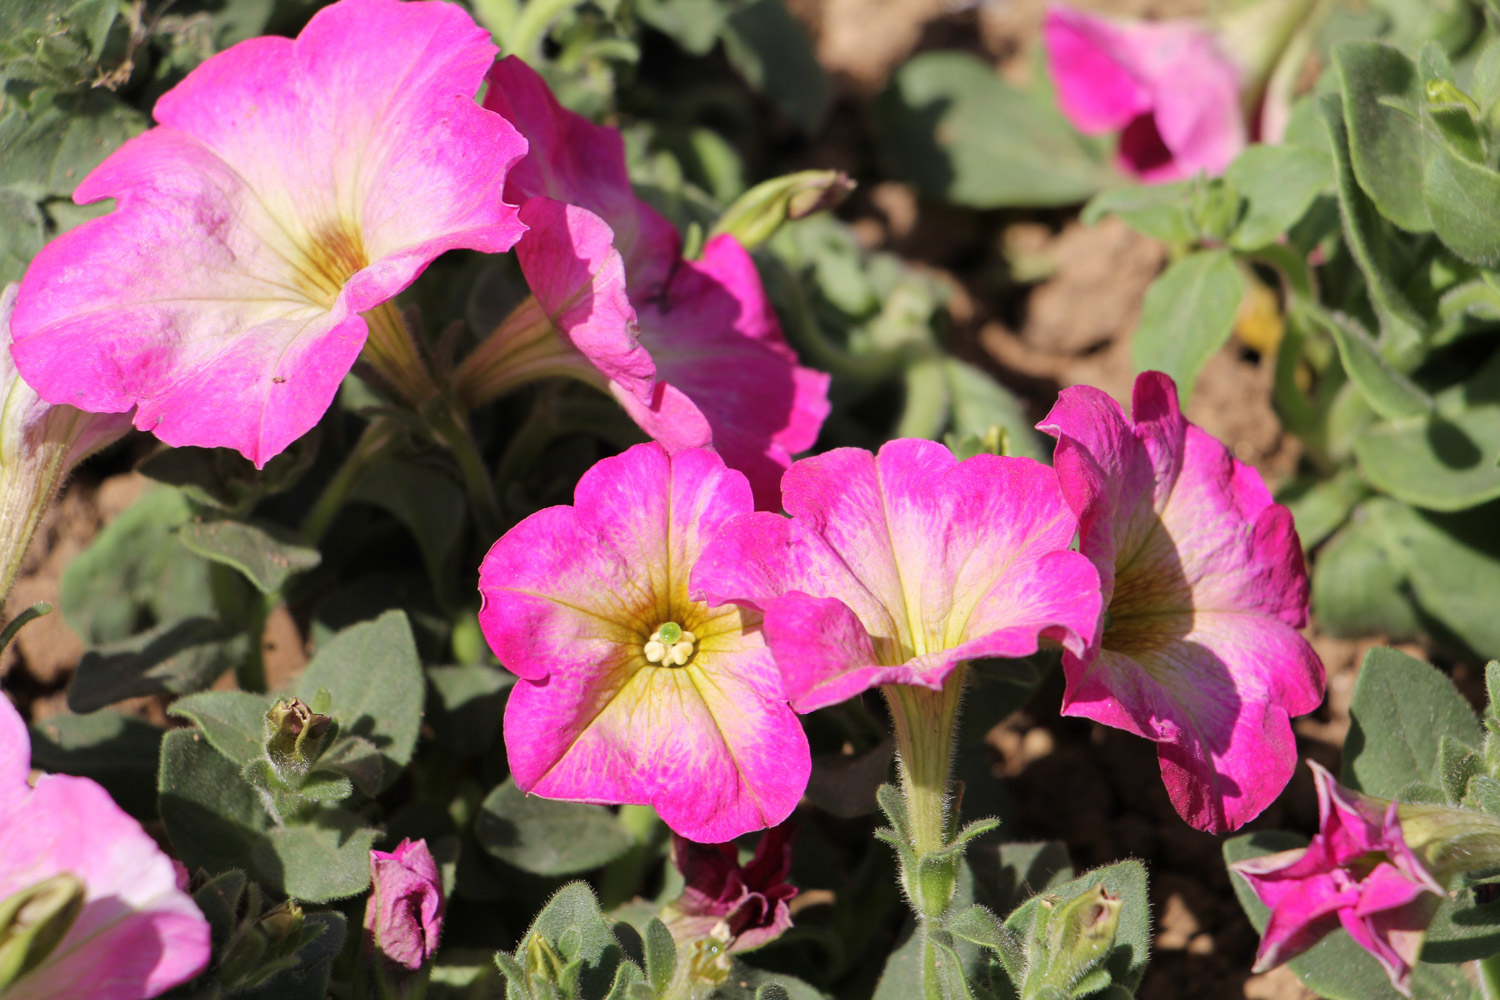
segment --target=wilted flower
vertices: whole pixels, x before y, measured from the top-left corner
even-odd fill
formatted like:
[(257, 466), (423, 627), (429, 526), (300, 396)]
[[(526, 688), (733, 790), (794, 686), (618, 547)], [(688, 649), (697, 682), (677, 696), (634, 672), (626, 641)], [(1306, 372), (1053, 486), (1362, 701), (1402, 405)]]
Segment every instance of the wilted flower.
[(130, 414), (90, 414), (69, 405), (46, 404), (20, 377), (10, 355), (11, 322), (18, 286), (13, 283), (0, 290), (0, 605), (6, 594), (39, 522), (70, 469), (87, 455), (119, 438), (130, 429)]
[[(0, 920), (0, 994), (7, 1000), (139, 1000), (157, 995), (197, 975), (210, 961), (210, 927), (184, 889), (186, 875), (163, 853), (154, 840), (91, 779), (49, 774), (28, 787), (30, 744), (24, 721), (5, 697), (0, 694)], [(25, 958), (12, 966), (16, 946), (25, 947)], [(28, 907), (11, 906), (23, 893)]]
[(171, 444), (233, 447), (260, 466), (317, 423), (361, 351), (384, 377), (415, 402), (433, 387), (399, 318), (387, 303), (448, 249), (507, 250), (525, 229), (501, 197), (508, 167), (525, 152), (525, 143), (502, 117), (477, 107), (472, 99), (495, 55), (488, 34), (454, 3), (342, 0), (316, 13), (297, 39), (264, 37), (247, 40), (205, 61), (155, 103), (156, 127), (128, 141), (83, 180), (73, 196), (80, 205), (115, 197), (116, 209), (57, 238), (35, 258), (22, 284), (14, 319), (15, 363), (43, 398), (97, 412), (136, 410), (135, 425)]
[(372, 849), (370, 856), (372, 890), (366, 906), (364, 921), (367, 946), (371, 953), (410, 972), (420, 971), (436, 953), (443, 926), (444, 898), (441, 874), (425, 840), (404, 839), (392, 853)]
[(1097, 565), (1106, 601), (1105, 627), (1097, 650), (1068, 649), (1062, 658), (1067, 681), (1062, 714), (1087, 717), (1157, 742), (1163, 779), (1175, 808), (1192, 826), (1215, 833), (1234, 830), (1261, 812), (1285, 787), (1297, 760), (1290, 718), (1314, 710), (1324, 694), (1324, 667), (1298, 629), (1306, 622), (1308, 583), (1290, 511), (1274, 502), (1258, 474), (1180, 414), (1174, 383), (1159, 372), (1145, 372), (1135, 383), (1132, 423), (1110, 396), (1089, 386), (1068, 388), (1039, 428), (1059, 438), (1054, 461), (1063, 494), (1079, 517), (1080, 551)]
[(1381, 964), (1397, 990), (1410, 996), (1412, 971), (1419, 955), (1427, 927), (1446, 893), (1403, 838), (1397, 803), (1380, 800), (1345, 789), (1322, 767), (1311, 761), (1319, 804), (1319, 830), (1308, 847), (1240, 861), (1230, 866), (1272, 911), (1257, 955), (1255, 971), (1263, 971), (1297, 957), (1340, 926)]
[(650, 804), (676, 833), (700, 842), (719, 842), (782, 822), (794, 808), (810, 776), (810, 756), (805, 733), (789, 708), (756, 615), (734, 607), (712, 608), (688, 595), (689, 576), (704, 547), (728, 518), (754, 509), (746, 478), (706, 448), (671, 453), (650, 442), (598, 463), (579, 480), (574, 505), (547, 508), (521, 522), (493, 545), (480, 570), (481, 627), (502, 664), (522, 678), (509, 695), (503, 731), (513, 777), (523, 790), (546, 797), (590, 802)]
[(784, 825), (771, 828), (761, 837), (750, 863), (740, 866), (737, 847), (731, 843), (708, 845), (695, 843), (679, 836), (673, 840), (673, 862), (686, 881), (682, 894), (664, 909), (663, 919), (678, 942), (710, 938), (722, 924), (729, 952), (747, 951), (771, 942), (792, 926), (789, 902), (799, 891), (785, 882), (790, 872), (795, 829)]
[(730, 466), (748, 475), (761, 506), (774, 505), (777, 483), (793, 454), (811, 447), (829, 410), (827, 375), (800, 366), (785, 340), (749, 253), (729, 234), (709, 239), (699, 260), (683, 259), (681, 238), (669, 222), (632, 192), (620, 134), (563, 109), (538, 75), (514, 56), (499, 62), (492, 72), (484, 105), (511, 120), (531, 144), (529, 153), (510, 174), (505, 195), (521, 204), (520, 217), (531, 230), (516, 247), (521, 268), (534, 295), (459, 367), (455, 377), (458, 393), (476, 404), (539, 375), (568, 374), (610, 391), (644, 431), (672, 451), (711, 445)]

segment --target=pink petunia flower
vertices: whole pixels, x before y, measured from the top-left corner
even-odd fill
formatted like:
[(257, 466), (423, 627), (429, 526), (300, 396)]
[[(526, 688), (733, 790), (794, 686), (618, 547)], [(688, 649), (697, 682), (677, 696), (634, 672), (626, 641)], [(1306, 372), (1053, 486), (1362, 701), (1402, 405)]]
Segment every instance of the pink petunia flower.
[(14, 318), (15, 359), (24, 377), (46, 400), (96, 412), (136, 411), (135, 424), (171, 445), (231, 446), (260, 466), (317, 423), (362, 349), (380, 373), (410, 396), (430, 388), (408, 335), (387, 303), (446, 249), (508, 250), (525, 230), (502, 196), (507, 169), (525, 152), (525, 143), (507, 121), (472, 100), (496, 54), (488, 34), (454, 3), (341, 0), (315, 14), (298, 38), (263, 37), (247, 40), (205, 61), (155, 104), (156, 127), (129, 141), (83, 180), (73, 196), (80, 205), (115, 197), (117, 209), (60, 237), (38, 254), (23, 282)]
[(718, 843), (783, 821), (797, 804), (811, 772), (807, 739), (789, 707), (756, 616), (732, 606), (714, 609), (688, 595), (689, 577), (701, 551), (727, 519), (754, 509), (748, 481), (709, 449), (690, 449), (673, 454), (650, 442), (598, 463), (579, 480), (573, 506), (554, 506), (530, 516), (495, 543), (480, 568), (481, 628), (502, 663), (521, 678), (509, 698), (503, 730), (513, 776), (523, 790), (546, 797), (590, 802), (651, 804), (676, 833), (698, 842)]
[(89, 779), (62, 775), (43, 775), (32, 789), (28, 784), (30, 742), (24, 721), (5, 697), (0, 694), (0, 903), (59, 875), (81, 882), (82, 903), (63, 936), (39, 962), (13, 982), (0, 984), (5, 1000), (66, 1000), (86, 996), (94, 1000), (139, 1000), (157, 995), (196, 976), (210, 961), (210, 927), (184, 889), (186, 878), (135, 820), (120, 809), (100, 786)]
[(1341, 787), (1324, 768), (1310, 761), (1318, 794), (1319, 830), (1308, 847), (1240, 861), (1230, 866), (1272, 911), (1264, 931), (1255, 966), (1257, 973), (1294, 959), (1340, 926), (1383, 967), (1397, 991), (1411, 996), (1411, 975), (1421, 950), (1426, 929), (1446, 893), (1404, 840), (1396, 803), (1373, 799)]
[(784, 337), (749, 253), (730, 235), (709, 239), (700, 260), (683, 259), (681, 238), (669, 222), (632, 192), (620, 133), (562, 109), (539, 75), (513, 56), (494, 67), (484, 105), (511, 120), (530, 143), (530, 152), (507, 179), (506, 196), (521, 203), (520, 217), (530, 229), (516, 251), (534, 298), (459, 367), (455, 381), (474, 403), (498, 394), (516, 381), (542, 374), (573, 374), (610, 391), (645, 432), (672, 451), (712, 445), (730, 466), (747, 474), (761, 506), (774, 506), (779, 479), (794, 454), (812, 446), (829, 411), (827, 375), (801, 366)]
[(732, 844), (703, 845), (678, 837), (673, 840), (673, 862), (683, 876), (686, 885), (680, 896), (666, 907), (663, 915), (668, 928), (680, 943), (710, 937), (723, 926), (729, 953), (756, 949), (781, 936), (793, 924), (788, 903), (799, 891), (786, 883), (791, 867), (795, 828), (785, 825), (774, 827), (763, 834), (748, 865), (739, 865), (737, 848)]
[(1078, 525), (1050, 468), (1029, 459), (983, 455), (959, 462), (946, 447), (930, 441), (904, 439), (886, 443), (877, 455), (847, 447), (796, 462), (783, 478), (783, 503), (791, 519), (768, 513), (749, 514), (728, 523), (694, 570), (693, 589), (713, 604), (731, 602), (765, 613), (765, 631), (794, 709), (803, 713), (842, 701), (879, 684), (915, 685), (937, 691), (964, 661), (985, 657), (1019, 657), (1034, 653), (1044, 638), (1082, 655), (1097, 633), (1100, 606), (1099, 577), (1086, 558), (1068, 549)]
[(1290, 717), (1312, 711), (1321, 701), (1325, 681), (1322, 663), (1298, 630), (1306, 621), (1308, 583), (1290, 511), (1274, 503), (1259, 475), (1181, 415), (1173, 382), (1159, 372), (1145, 372), (1135, 381), (1132, 422), (1108, 395), (1091, 387), (1068, 388), (1038, 428), (1058, 438), (1054, 464), (1065, 497), (1079, 517), (1080, 551), (1098, 566), (1106, 603), (1105, 626), (1097, 649), (1066, 651), (1063, 714), (1087, 717), (1156, 742), (1165, 786), (1178, 813), (1197, 829), (1220, 833), (1237, 828), (1260, 813), (1284, 788), (1297, 761)]
[(441, 873), (425, 840), (414, 841), (404, 839), (393, 852), (370, 851), (372, 891), (366, 906), (364, 921), (367, 947), (388, 961), (410, 972), (420, 971), (436, 953), (443, 926), (444, 900)]
[(1118, 163), (1123, 171), (1150, 183), (1175, 180), (1203, 172), (1218, 175), (1234, 160), (1250, 138), (1240, 96), (1245, 73), (1222, 48), (1217, 34), (1196, 21), (1130, 22), (1091, 15), (1061, 4), (1049, 5), (1042, 31), (1060, 108), (1073, 125), (1089, 136), (1119, 132)]

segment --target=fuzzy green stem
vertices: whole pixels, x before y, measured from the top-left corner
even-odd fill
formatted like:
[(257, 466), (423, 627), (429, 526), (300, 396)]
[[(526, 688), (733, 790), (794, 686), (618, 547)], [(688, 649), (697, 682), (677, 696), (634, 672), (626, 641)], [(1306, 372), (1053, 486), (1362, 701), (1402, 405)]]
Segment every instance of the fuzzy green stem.
[(887, 685), (883, 689), (889, 704), (896, 735), (899, 771), (913, 847), (919, 857), (942, 849), (948, 842), (949, 779), (958, 708), (964, 680), (965, 665), (959, 665), (948, 678), (939, 692), (912, 685)]
[(492, 474), (473, 437), (467, 420), (458, 410), (456, 404), (446, 402), (427, 413), (429, 427), (437, 439), (450, 451), (457, 463), (480, 531), (487, 538), (498, 538), (503, 522)]
[(300, 526), (300, 537), (305, 544), (316, 547), (321, 541), (361, 476), (383, 452), (394, 439), (394, 426), (386, 419), (377, 416), (365, 428), (361, 436), (317, 498)]

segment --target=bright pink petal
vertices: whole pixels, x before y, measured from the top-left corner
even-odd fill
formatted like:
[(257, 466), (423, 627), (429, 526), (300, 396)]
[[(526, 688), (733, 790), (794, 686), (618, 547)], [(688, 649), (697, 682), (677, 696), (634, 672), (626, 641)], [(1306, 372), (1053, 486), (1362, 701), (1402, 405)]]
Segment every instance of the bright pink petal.
[[(535, 794), (578, 801), (648, 803), (682, 836), (705, 842), (721, 841), (784, 820), (803, 793), (811, 766), (806, 739), (786, 699), (756, 618), (731, 607), (711, 609), (688, 597), (687, 579), (706, 543), (729, 518), (753, 509), (748, 482), (709, 450), (669, 453), (653, 442), (599, 463), (580, 480), (573, 507), (552, 508), (527, 519), (496, 543), (481, 569), (482, 627), (503, 663), (524, 678), (508, 701), (505, 736), (513, 774), (521, 787)], [(643, 646), (654, 631), (670, 620), (696, 636), (695, 653), (682, 668), (647, 663)]]
[(425, 841), (404, 839), (393, 852), (370, 851), (370, 862), (372, 890), (366, 909), (364, 925), (369, 943), (387, 959), (411, 971), (420, 970), (436, 953), (443, 925), (444, 903), (441, 872)]
[(483, 106), (513, 123), (530, 144), (530, 153), (509, 174), (505, 195), (516, 202), (541, 195), (583, 208), (597, 216), (612, 230), (627, 273), (631, 295), (639, 301), (659, 293), (680, 256), (680, 238), (671, 223), (635, 196), (627, 171), (623, 141), (617, 129), (595, 125), (582, 116), (562, 108), (541, 76), (519, 59), (511, 55), (493, 65)]
[(210, 928), (189, 897), (178, 887), (173, 865), (151, 838), (91, 780), (66, 776), (42, 777), (34, 791), (0, 820), (0, 899), (58, 873), (69, 872), (83, 880), (87, 892), (80, 916), (46, 962), (7, 990), (5, 1000), (54, 1000), (82, 996), (107, 1000), (133, 1000), (158, 994), (193, 977), (205, 967), (210, 957)]
[(533, 197), (523, 204), (520, 217), (530, 230), (515, 248), (527, 283), (555, 327), (595, 365), (617, 391), (641, 404), (654, 398), (656, 369), (652, 357), (638, 339), (637, 313), (626, 291), (624, 264), (614, 246), (614, 234), (601, 218), (586, 209), (544, 197)]
[(526, 147), (509, 123), (471, 100), (495, 52), (487, 34), (451, 3), (342, 0), (315, 15), (298, 39), (254, 38), (207, 60), (156, 103), (159, 127), (129, 141), (81, 183), (74, 197), (81, 204), (115, 197), (116, 211), (63, 235), (39, 254), (24, 280), (14, 319), (16, 363), (43, 398), (99, 412), (122, 412), (139, 403), (135, 422), (169, 443), (234, 447), (260, 465), (317, 422), (365, 342), (366, 326), (358, 314), (394, 297), (440, 253), (457, 247), (502, 252), (525, 230), (501, 196), (506, 171)]
[(0, 817), (10, 814), (12, 803), (29, 792), (28, 778), (30, 770), (30, 739), (25, 723), (16, 709), (4, 695), (0, 693)]
[(1121, 129), (1132, 119), (1152, 106), (1152, 91), (1134, 72), (1134, 43), (1128, 27), (1057, 3), (1048, 7), (1043, 26), (1043, 38), (1060, 107), (1075, 127), (1087, 134), (1101, 134)]

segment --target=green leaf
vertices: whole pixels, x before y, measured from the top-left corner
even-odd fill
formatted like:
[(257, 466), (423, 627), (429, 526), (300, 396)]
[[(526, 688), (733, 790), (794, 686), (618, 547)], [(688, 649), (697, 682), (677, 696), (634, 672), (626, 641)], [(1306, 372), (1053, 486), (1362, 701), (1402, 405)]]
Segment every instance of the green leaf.
[(410, 461), (391, 459), (377, 463), (362, 475), (351, 492), (349, 499), (374, 505), (385, 510), (406, 526), (418, 543), (429, 579), (444, 580), (449, 576), (449, 565), (463, 532), (467, 508), (467, 503), (463, 489), (448, 477), (426, 466)]
[(1074, 205), (1119, 182), (1102, 143), (1081, 137), (1058, 111), (1048, 95), (1019, 89), (1005, 82), (989, 65), (971, 55), (953, 52), (928, 52), (912, 58), (898, 70), (889, 89), (877, 99), (873, 110), (879, 151), (895, 175), (914, 182), (928, 195), (969, 208)]
[(210, 924), (212, 931), (212, 942), (215, 953), (222, 953), (225, 945), (240, 922), (241, 903), (248, 881), (244, 871), (231, 870), (209, 880), (193, 893), (193, 900)]
[(1237, 249), (1253, 250), (1275, 242), (1295, 225), (1307, 212), (1318, 195), (1333, 191), (1333, 166), (1327, 150), (1289, 144), (1269, 145), (1254, 144), (1245, 149), (1227, 169), (1225, 179), (1245, 200), (1244, 212), (1230, 236), (1230, 244)]
[(1311, 601), (1314, 614), (1323, 630), (1336, 637), (1356, 637), (1380, 634), (1399, 640), (1423, 634), (1423, 623), (1407, 592), (1408, 580), (1404, 562), (1389, 548), (1385, 526), (1370, 518), (1371, 507), (1368, 503), (1356, 509), (1350, 521), (1321, 548), (1312, 564)]
[(1433, 229), (1447, 247), (1469, 262), (1490, 268), (1500, 263), (1500, 174), (1487, 166), (1464, 158), (1446, 142), (1434, 137), (1426, 143), (1425, 174), (1422, 195)]
[(766, 96), (773, 105), (805, 134), (813, 134), (823, 122), (832, 99), (832, 88), (805, 32), (781, 0), (752, 0), (731, 12), (721, 33), (727, 59), (752, 87)]
[[(1329, 934), (1289, 965), (1308, 988), (1331, 1000), (1400, 1000), (1387, 975), (1374, 957), (1357, 945), (1341, 928)], [(1418, 963), (1413, 975), (1413, 997), (1422, 1000), (1463, 1000), (1476, 995), (1460, 968)], [(1270, 831), (1236, 836), (1224, 842), (1223, 851), (1226, 864), (1281, 851), (1305, 847), (1308, 839), (1279, 831)], [(1241, 906), (1258, 932), (1264, 932), (1270, 912), (1258, 899), (1243, 878), (1231, 873), (1230, 880)]]
[(320, 436), (315, 429), (269, 460), (263, 469), (259, 469), (232, 448), (164, 447), (146, 458), (137, 469), (158, 482), (177, 487), (195, 503), (230, 513), (246, 513), (258, 500), (288, 490), (301, 479), (319, 453)]
[(638, 0), (637, 12), (643, 22), (669, 36), (691, 55), (705, 56), (712, 50), (724, 28), (733, 5), (723, 0)]
[(1362, 474), (1381, 491), (1412, 504), (1431, 510), (1460, 511), (1500, 497), (1500, 443), (1500, 402), (1491, 393), (1497, 371), (1490, 364), (1472, 380), (1438, 394), (1435, 411), (1368, 425), (1355, 438), (1354, 449)]
[(1008, 914), (1034, 895), (1045, 892), (1072, 879), (1075, 873), (1068, 855), (1067, 845), (1060, 841), (1013, 842), (996, 845), (981, 845), (968, 852), (967, 861), (975, 876), (978, 901), (996, 912)]
[(1356, 179), (1383, 216), (1410, 232), (1425, 232), (1431, 229), (1423, 199), (1424, 145), (1418, 111), (1425, 102), (1421, 80), (1412, 62), (1397, 49), (1372, 41), (1350, 41), (1334, 48), (1333, 61), (1341, 83), (1343, 118), (1347, 124), (1349, 153)]
[(1432, 398), (1389, 364), (1368, 334), (1347, 316), (1319, 311), (1308, 314), (1330, 333), (1335, 341), (1343, 367), (1373, 409), (1382, 416), (1392, 418), (1415, 417), (1430, 413), (1434, 405)]
[(593, 892), (585, 883), (574, 882), (559, 890), (536, 917), (521, 944), (523, 950), (533, 936), (548, 942), (564, 961), (578, 965), (578, 995), (585, 997), (605, 996), (614, 982), (617, 968), (628, 960), (610, 922), (603, 916)]
[(0, 185), (38, 202), (50, 197), (70, 197), (80, 181), (112, 152), (148, 125), (144, 117), (104, 89), (94, 89), (78, 93), (34, 92), (26, 106), (15, 100), (5, 100), (6, 114), (0, 118), (0, 147), (6, 150), (5, 158), (0, 158)]
[[(3, 653), (5, 649), (25, 625), (32, 621), (50, 614), (53, 609), (53, 605), (45, 601), (38, 601), (24, 609), (0, 629), (0, 653)], [(0, 611), (3, 611), (3, 605), (0, 605)]]
[(1371, 493), (1354, 469), (1343, 469), (1330, 478), (1317, 474), (1302, 475), (1282, 486), (1277, 492), (1276, 499), (1291, 511), (1304, 552), (1311, 551), (1343, 525), (1359, 502)]
[(1044, 450), (1022, 403), (993, 378), (975, 366), (955, 358), (944, 358), (942, 365), (950, 403), (952, 432), (961, 437), (971, 434), (982, 436), (993, 427), (1002, 427), (1006, 434), (1008, 454), (1041, 460), (1050, 449)]
[(660, 919), (653, 917), (646, 925), (643, 937), (646, 979), (657, 995), (663, 995), (671, 981), (677, 966), (676, 945), (670, 932)]
[(184, 694), (203, 690), (223, 673), (243, 660), (248, 643), (248, 636), (227, 630), (224, 624), (212, 618), (194, 617), (155, 627), (129, 639), (90, 650), (82, 656), (67, 695), (69, 709), (78, 713), (91, 712), (128, 698), (157, 694)]
[(345, 914), (335, 911), (307, 913), (304, 928), (322, 928), (318, 934), (298, 952), (296, 964), (273, 975), (255, 989), (235, 994), (236, 1000), (324, 1000), (328, 996), (333, 964), (342, 949), (347, 930)]
[(615, 814), (603, 806), (555, 801), (525, 794), (512, 779), (508, 778), (491, 792), (481, 805), (474, 832), (481, 846), (489, 853), (518, 868), (539, 875), (564, 875), (591, 870), (624, 855), (634, 844), (634, 839), (620, 824)]
[(254, 844), (253, 853), (256, 871), (265, 872), (280, 869), (281, 877), (278, 889), (304, 902), (321, 903), (357, 895), (369, 887), (369, 853), (377, 834), (376, 830), (363, 826), (363, 820), (355, 814), (337, 809), (318, 810), (313, 822), (273, 828)]
[(1472, 748), (1481, 745), (1480, 727), (1465, 699), (1439, 670), (1396, 650), (1377, 647), (1365, 654), (1350, 703), (1350, 730), (1345, 742), (1341, 780), (1348, 787), (1381, 797), (1392, 798), (1409, 782), (1440, 782), (1439, 751), (1444, 736)]
[(0, 80), (58, 83), (71, 86), (81, 83), (88, 78), (103, 50), (111, 28), (120, 10), (115, 0), (26, 0), (22, 2), (0, 4)]
[(1106, 215), (1116, 215), (1132, 228), (1143, 234), (1170, 244), (1188, 244), (1198, 239), (1199, 234), (1192, 218), (1190, 196), (1195, 182), (1187, 180), (1170, 183), (1149, 185), (1131, 185), (1102, 191), (1091, 199), (1082, 210), (1081, 221), (1088, 225), (1094, 225)]
[(1243, 293), (1243, 281), (1230, 253), (1222, 249), (1197, 252), (1172, 263), (1151, 285), (1145, 295), (1139, 324), (1134, 335), (1132, 358), (1137, 371), (1159, 370), (1175, 379), (1182, 400), (1190, 398), (1193, 384), (1204, 362), (1229, 339)]
[(1487, 958), (1500, 951), (1500, 902), (1481, 903), (1476, 899), (1475, 887), (1461, 887), (1444, 900), (1430, 924), (1421, 956), (1424, 962), (1453, 963)]
[(350, 626), (319, 648), (296, 685), (301, 698), (309, 702), (323, 690), (331, 696), (331, 706), (326, 713), (338, 720), (341, 733), (362, 737), (376, 746), (383, 757), (385, 785), (394, 782), (411, 758), (421, 722), (424, 687), (421, 664), (405, 614), (391, 610), (373, 621)]
[(7, 283), (20, 280), (31, 260), (47, 241), (46, 220), (33, 200), (9, 189), (0, 188), (0, 282)]
[(433, 730), (435, 740), (459, 755), (481, 753), (495, 742), (502, 732), (504, 708), (517, 678), (507, 671), (486, 665), (429, 667), (425, 672), (430, 688), (426, 720)]
[(385, 785), (385, 766), (381, 755), (373, 743), (361, 737), (341, 733), (327, 748), (317, 762), (319, 767), (333, 770), (345, 775), (365, 794), (371, 797), (377, 796)]
[(1468, 792), (1470, 781), (1483, 772), (1483, 763), (1478, 753), (1472, 748), (1444, 734), (1439, 743), (1438, 772), (1448, 805), (1460, 806)]
[(291, 532), (274, 525), (261, 525), (225, 519), (189, 523), (180, 529), (178, 536), (183, 546), (207, 559), (230, 566), (242, 573), (257, 589), (266, 594), (279, 591), (288, 579), (297, 573), (316, 567), (322, 559), (318, 550), (300, 545)]
[(197, 725), (211, 746), (239, 766), (264, 756), (267, 735), (265, 717), (271, 701), (267, 696), (240, 691), (207, 691), (180, 698), (168, 707), (169, 714), (189, 720)]
[(98, 782), (123, 809), (139, 820), (148, 821), (156, 818), (156, 771), (164, 729), (140, 719), (110, 710), (81, 715), (57, 715), (31, 726), (31, 763), (33, 767), (50, 772), (86, 777)]

